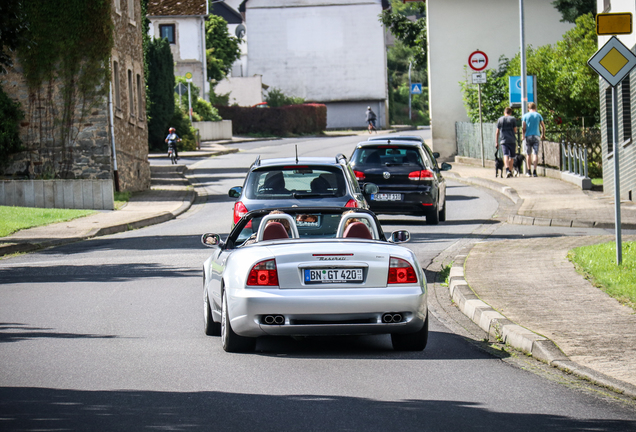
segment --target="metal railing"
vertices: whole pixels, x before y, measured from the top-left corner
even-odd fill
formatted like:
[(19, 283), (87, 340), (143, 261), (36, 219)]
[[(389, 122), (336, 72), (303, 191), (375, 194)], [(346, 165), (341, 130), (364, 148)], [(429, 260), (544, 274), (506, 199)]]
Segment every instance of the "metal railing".
[(562, 164), (561, 171), (566, 172), (588, 178), (588, 151), (587, 146), (575, 143), (567, 143), (563, 140), (561, 144), (562, 156)]

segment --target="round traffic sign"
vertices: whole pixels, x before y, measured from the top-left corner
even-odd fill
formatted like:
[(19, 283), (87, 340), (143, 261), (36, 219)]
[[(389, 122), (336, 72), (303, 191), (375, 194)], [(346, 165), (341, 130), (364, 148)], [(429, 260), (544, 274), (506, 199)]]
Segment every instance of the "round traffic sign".
[(186, 80), (187, 79), (191, 79), (192, 78), (192, 74), (191, 72), (187, 72), (185, 75)]
[(470, 54), (468, 59), (468, 63), (471, 68), (476, 71), (482, 71), (487, 67), (488, 63), (488, 58), (486, 54), (481, 51), (477, 50)]

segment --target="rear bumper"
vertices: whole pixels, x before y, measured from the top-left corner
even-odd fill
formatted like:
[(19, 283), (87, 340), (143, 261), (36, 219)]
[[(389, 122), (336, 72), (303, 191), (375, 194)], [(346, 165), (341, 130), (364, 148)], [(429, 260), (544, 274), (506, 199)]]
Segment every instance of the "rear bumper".
[[(415, 332), (422, 328), (427, 316), (427, 306), (426, 287), (407, 285), (387, 288), (315, 289), (243, 289), (228, 293), (228, 305), (232, 329), (239, 335), (253, 337), (268, 335), (286, 335), (290, 336), (407, 333)], [(283, 315), (285, 320), (283, 325), (266, 325), (262, 319), (267, 315)], [(386, 313), (401, 313), (405, 319), (396, 323), (382, 323), (382, 316)]]

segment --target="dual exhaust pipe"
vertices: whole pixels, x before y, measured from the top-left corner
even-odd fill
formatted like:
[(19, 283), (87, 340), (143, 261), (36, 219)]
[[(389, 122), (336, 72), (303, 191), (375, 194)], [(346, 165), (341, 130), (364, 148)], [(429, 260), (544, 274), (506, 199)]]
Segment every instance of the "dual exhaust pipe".
[(263, 322), (268, 325), (283, 325), (285, 322), (285, 317), (282, 315), (267, 315), (263, 317)]
[(386, 313), (382, 315), (382, 322), (385, 323), (397, 323), (402, 322), (404, 317), (401, 313)]

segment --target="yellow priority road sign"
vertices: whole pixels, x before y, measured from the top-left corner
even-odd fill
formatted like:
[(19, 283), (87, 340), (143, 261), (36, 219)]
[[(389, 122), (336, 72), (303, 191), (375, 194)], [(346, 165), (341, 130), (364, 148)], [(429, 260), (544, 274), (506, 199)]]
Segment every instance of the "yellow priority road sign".
[(597, 35), (614, 35), (631, 34), (633, 29), (632, 18), (632, 13), (599, 13), (596, 17), (596, 31)]
[(636, 65), (636, 56), (614, 36), (588, 60), (588, 65), (609, 83), (613, 88), (620, 83), (623, 79)]

